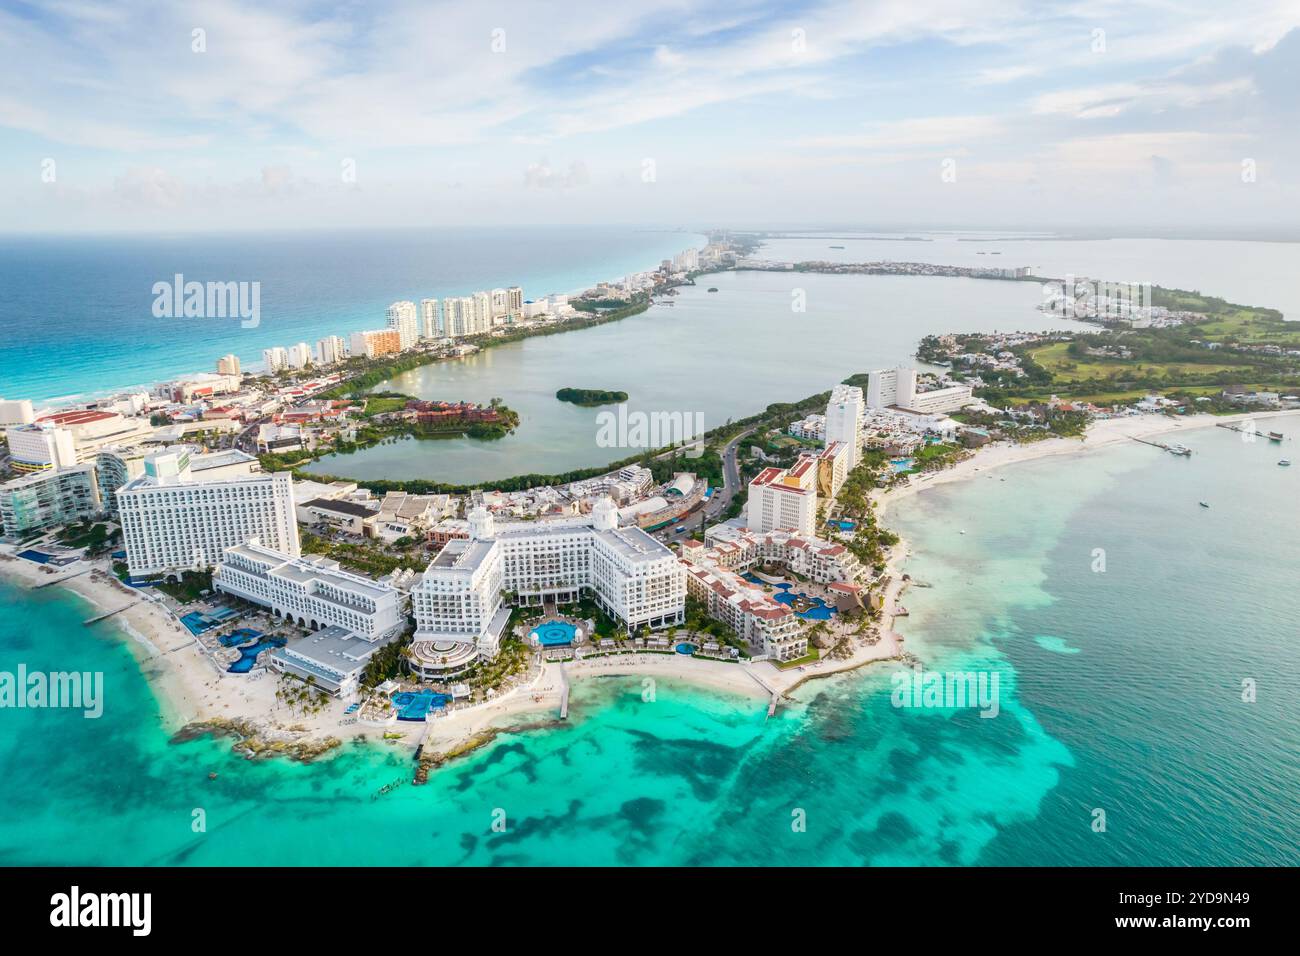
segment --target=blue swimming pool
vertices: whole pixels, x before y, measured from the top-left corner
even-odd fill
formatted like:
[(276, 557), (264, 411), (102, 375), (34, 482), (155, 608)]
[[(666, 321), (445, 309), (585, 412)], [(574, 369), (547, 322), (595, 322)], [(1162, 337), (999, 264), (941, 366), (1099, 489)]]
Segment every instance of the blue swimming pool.
[(791, 592), (789, 584), (778, 587), (777, 593), (773, 595), (778, 602), (788, 605), (794, 605), (796, 598), (808, 602), (809, 606), (803, 610), (795, 610), (795, 614), (802, 619), (819, 620), (828, 620), (837, 610), (821, 599), (803, 594), (795, 594)]
[(218, 638), (219, 643), (225, 647), (234, 647), (256, 639), (261, 636), (261, 632), (250, 628), (239, 628), (226, 635), (223, 635)]
[(393, 695), (391, 699), (398, 712), (396, 719), (406, 721), (423, 721), (431, 710), (444, 708), (452, 699), (450, 695), (438, 693), (426, 688), (413, 692), (399, 692)]
[(560, 621), (548, 621), (534, 628), (532, 633), (536, 634), (538, 643), (544, 647), (568, 646), (572, 644), (576, 635), (576, 627), (572, 624)]
[(694, 644), (684, 642), (676, 645), (675, 649), (676, 653), (684, 655), (690, 655), (694, 654), (697, 648)]
[(911, 470), (914, 465), (914, 458), (899, 458), (890, 460), (890, 466), (893, 472), (897, 474)]
[(282, 647), (288, 643), (284, 637), (268, 637), (254, 643), (239, 647), (241, 656), (228, 667), (228, 672), (235, 673), (247, 673), (252, 670), (256, 662), (258, 654), (265, 650)]

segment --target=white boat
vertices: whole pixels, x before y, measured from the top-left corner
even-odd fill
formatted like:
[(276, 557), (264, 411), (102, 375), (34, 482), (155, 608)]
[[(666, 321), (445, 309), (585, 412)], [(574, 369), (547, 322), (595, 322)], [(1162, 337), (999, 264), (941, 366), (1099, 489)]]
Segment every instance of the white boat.
[(1279, 466), (1290, 466), (1292, 462), (1288, 459), (1281, 459), (1278, 463)]

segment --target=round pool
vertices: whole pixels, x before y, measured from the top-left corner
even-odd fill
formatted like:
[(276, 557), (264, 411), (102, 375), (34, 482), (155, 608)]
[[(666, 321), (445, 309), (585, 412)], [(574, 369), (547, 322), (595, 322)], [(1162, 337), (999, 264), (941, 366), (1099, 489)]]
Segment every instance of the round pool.
[(675, 649), (676, 653), (684, 655), (690, 655), (694, 654), (697, 648), (694, 644), (684, 642), (676, 645)]
[(575, 638), (577, 629), (575, 625), (561, 621), (549, 621), (537, 626), (532, 632), (539, 645), (546, 647), (567, 646), (572, 644)]

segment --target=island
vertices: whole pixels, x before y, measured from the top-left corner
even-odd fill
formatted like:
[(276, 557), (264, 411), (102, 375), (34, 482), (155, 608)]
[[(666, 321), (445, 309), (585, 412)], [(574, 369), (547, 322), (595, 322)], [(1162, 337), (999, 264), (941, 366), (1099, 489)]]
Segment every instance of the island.
[(556, 398), (561, 401), (569, 402), (586, 407), (593, 407), (608, 404), (617, 404), (628, 400), (628, 393), (621, 391), (609, 390), (582, 389), (567, 387), (557, 390)]

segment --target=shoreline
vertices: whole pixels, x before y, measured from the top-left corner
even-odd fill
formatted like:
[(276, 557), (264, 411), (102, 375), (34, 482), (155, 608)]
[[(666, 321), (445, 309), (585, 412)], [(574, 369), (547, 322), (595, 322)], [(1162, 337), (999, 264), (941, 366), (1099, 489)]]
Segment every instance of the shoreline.
[(1107, 419), (1091, 423), (1083, 438), (1052, 438), (1028, 444), (993, 444), (977, 450), (973, 456), (941, 471), (916, 475), (905, 485), (885, 490), (875, 497), (878, 520), (882, 520), (891, 506), (926, 489), (973, 478), (979, 472), (989, 472), (1009, 465), (1052, 457), (1077, 454), (1121, 444), (1132, 439), (1145, 439), (1176, 432), (1188, 431), (1249, 420), (1261, 420), (1300, 414), (1300, 409), (1286, 409), (1277, 411), (1236, 413), (1228, 415), (1199, 414), (1190, 416), (1145, 415)]
[[(844, 659), (823, 658), (805, 667), (782, 670), (769, 663), (727, 663), (674, 654), (625, 654), (591, 657), (565, 664), (542, 664), (533, 680), (492, 701), (457, 710), (425, 724), (341, 724), (343, 704), (332, 700), (317, 714), (297, 715), (275, 699), (276, 680), (269, 670), (247, 675), (222, 672), (200, 648), (197, 639), (149, 592), (120, 583), (103, 560), (58, 571), (0, 551), (0, 578), (30, 590), (47, 584), (73, 593), (95, 610), (95, 616), (119, 609), (106, 621), (131, 650), (158, 704), (160, 724), (172, 735), (196, 725), (214, 731), (234, 720), (254, 729), (263, 742), (309, 744), (366, 737), (389, 746), (424, 744), (428, 754), (461, 756), (490, 741), (498, 733), (525, 729), (549, 710), (557, 717), (565, 680), (637, 676), (683, 681), (699, 688), (752, 699), (791, 700), (795, 691), (820, 678), (846, 674), (878, 662), (903, 660), (905, 637), (895, 629), (899, 602), (907, 587), (905, 567), (912, 554), (908, 542), (900, 538), (887, 559), (889, 576), (875, 645), (860, 644)], [(1056, 438), (1025, 445), (992, 445), (946, 470), (913, 479), (906, 485), (874, 496), (879, 521), (895, 503), (934, 487), (970, 479), (1008, 465), (1113, 446), (1134, 438), (1201, 429), (1219, 424), (1300, 414), (1295, 410), (1216, 416), (1207, 414), (1181, 418), (1146, 416), (1105, 420), (1091, 425), (1084, 439)], [(385, 732), (403, 736), (384, 740)]]
[[(123, 386), (113, 386), (42, 398), (31, 398), (33, 407), (42, 413), (66, 405), (102, 401), (115, 396), (142, 390), (152, 392), (168, 382), (204, 373), (205, 370), (179, 371), (169, 373), (167, 378), (154, 381)], [(575, 297), (594, 288), (601, 282), (610, 280), (595, 279), (584, 286), (567, 291), (546, 293), (546, 295), (563, 295), (567, 297)], [(266, 374), (260, 362), (251, 362), (248, 369), (249, 373)], [(709, 237), (704, 233), (686, 232), (681, 235), (704, 240), (705, 245)], [(323, 335), (335, 334), (345, 336), (361, 329), (351, 329), (341, 333), (317, 332), (312, 334)], [(651, 232), (669, 232), (675, 235), (673, 230), (647, 230)], [(699, 249), (699, 244), (691, 247)]]

